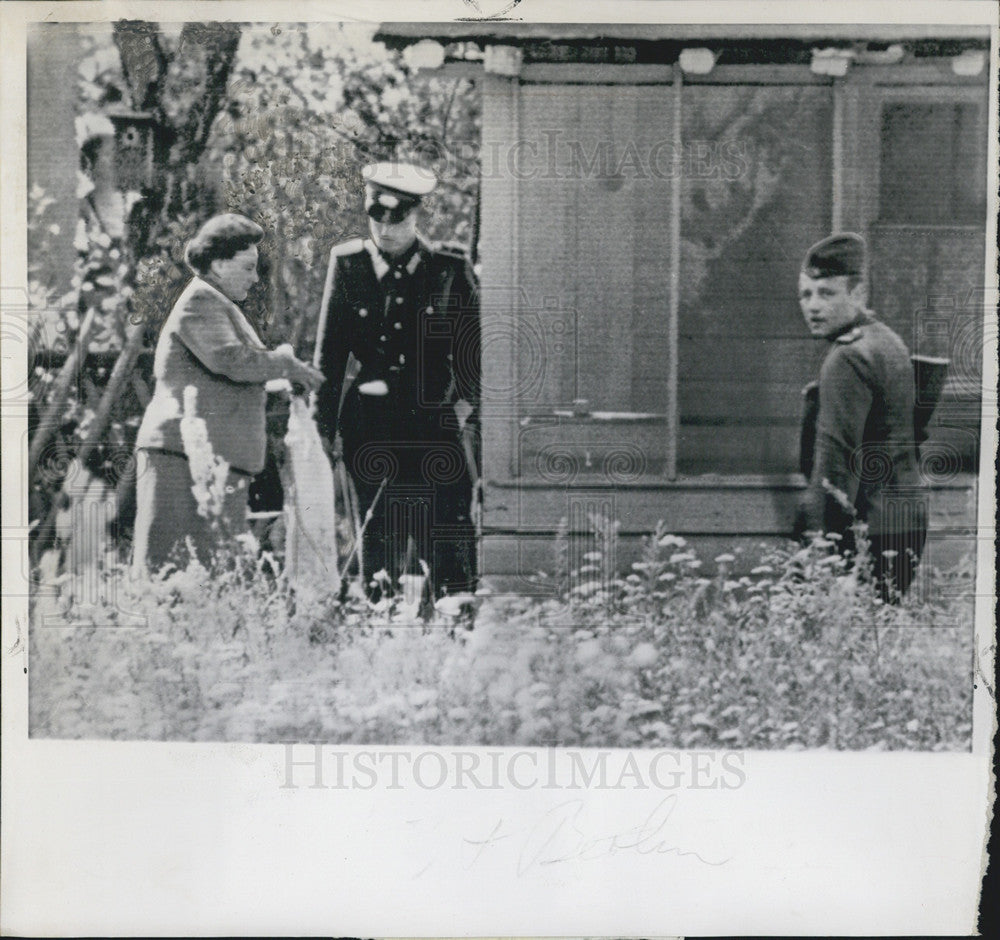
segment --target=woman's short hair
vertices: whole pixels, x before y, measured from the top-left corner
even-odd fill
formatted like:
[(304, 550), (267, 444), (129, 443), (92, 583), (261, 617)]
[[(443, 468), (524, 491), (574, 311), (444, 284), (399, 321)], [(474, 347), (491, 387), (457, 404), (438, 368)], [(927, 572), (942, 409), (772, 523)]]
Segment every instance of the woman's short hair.
[(206, 221), (196, 235), (186, 245), (185, 258), (189, 266), (199, 275), (206, 274), (213, 260), (226, 260), (260, 242), (264, 236), (264, 230), (253, 221), (239, 214), (229, 213), (215, 216)]

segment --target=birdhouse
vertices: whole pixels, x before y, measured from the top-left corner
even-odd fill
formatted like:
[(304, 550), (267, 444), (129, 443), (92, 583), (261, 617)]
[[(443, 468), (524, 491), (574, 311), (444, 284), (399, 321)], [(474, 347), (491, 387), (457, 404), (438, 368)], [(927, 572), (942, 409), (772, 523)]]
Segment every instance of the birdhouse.
[(125, 192), (131, 190), (139, 191), (151, 185), (153, 168), (153, 142), (154, 118), (152, 114), (147, 112), (121, 111), (107, 114), (114, 127), (116, 186), (121, 191)]

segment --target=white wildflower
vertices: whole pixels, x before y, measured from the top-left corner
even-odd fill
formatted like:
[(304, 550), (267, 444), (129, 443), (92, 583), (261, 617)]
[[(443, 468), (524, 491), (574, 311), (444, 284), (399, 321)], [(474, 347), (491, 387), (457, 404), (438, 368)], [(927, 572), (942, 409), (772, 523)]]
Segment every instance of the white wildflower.
[(684, 538), (669, 534), (659, 538), (658, 545), (661, 547), (670, 547), (670, 546), (682, 548), (687, 544)]
[(86, 225), (83, 219), (78, 219), (73, 243), (73, 247), (79, 252), (86, 252), (89, 246), (89, 241), (87, 233)]
[(186, 386), (184, 393), (184, 414), (180, 423), (182, 442), (188, 461), (193, 481), (192, 492), (197, 502), (199, 515), (210, 520), (217, 520), (221, 515), (224, 504), (229, 467), (228, 463), (215, 455), (208, 437), (207, 428), (203, 419), (197, 417), (197, 389), (193, 386)]
[(446, 616), (456, 617), (462, 613), (463, 607), (474, 602), (475, 595), (466, 592), (450, 595), (446, 595), (435, 602), (435, 609)]

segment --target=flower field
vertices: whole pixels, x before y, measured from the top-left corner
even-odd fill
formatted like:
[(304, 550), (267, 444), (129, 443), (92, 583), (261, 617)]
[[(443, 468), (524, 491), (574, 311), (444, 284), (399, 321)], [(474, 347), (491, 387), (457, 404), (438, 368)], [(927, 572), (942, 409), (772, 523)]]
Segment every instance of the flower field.
[(35, 598), (30, 650), (30, 732), (41, 737), (214, 741), (477, 745), (961, 750), (969, 747), (971, 734), (973, 622), (971, 574), (932, 575), (932, 590), (897, 607), (882, 604), (824, 540), (779, 551), (745, 577), (731, 576), (736, 558), (726, 553), (703, 563), (685, 543), (661, 529), (647, 539), (643, 558), (625, 578), (605, 569), (604, 552), (588, 552), (582, 569), (539, 581), (552, 589), (547, 599), (483, 593), (474, 600), (474, 627), (455, 599), (442, 601), (428, 620), (400, 599), (376, 609), (360, 598), (291, 595), (276, 560), (248, 545), (210, 572), (196, 565), (140, 587), (114, 567), (101, 575), (106, 602), (89, 606), (74, 602), (68, 582), (57, 596)]

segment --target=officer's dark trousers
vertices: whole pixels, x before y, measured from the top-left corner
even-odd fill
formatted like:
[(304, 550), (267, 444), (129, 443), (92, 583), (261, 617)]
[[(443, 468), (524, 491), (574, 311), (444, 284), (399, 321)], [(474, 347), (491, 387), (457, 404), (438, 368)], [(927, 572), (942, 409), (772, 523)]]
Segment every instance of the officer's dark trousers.
[[(435, 596), (475, 590), (477, 577), (475, 532), (471, 517), (471, 483), (461, 447), (455, 442), (445, 442), (422, 445), (367, 444), (345, 459), (357, 491), (362, 519), (375, 502), (363, 539), (362, 557), (365, 579), (372, 597), (397, 588), (400, 574), (422, 574), (421, 560), (428, 566)], [(386, 575), (381, 584), (372, 585), (373, 577), (382, 571)], [(379, 496), (379, 490), (383, 479), (388, 482)]]
[(926, 539), (926, 528), (870, 537), (870, 547), (876, 585), (883, 600), (889, 603), (898, 603), (900, 597), (908, 591), (921, 557)]
[[(928, 509), (925, 492), (907, 487), (893, 488), (887, 487), (878, 496), (878, 521), (867, 533), (872, 578), (879, 594), (886, 603), (897, 603), (910, 587), (925, 546), (928, 521)], [(852, 516), (830, 498), (824, 510), (824, 531), (840, 533), (839, 551), (854, 556), (858, 554)], [(857, 511), (863, 520), (876, 514), (863, 506)], [(873, 498), (869, 505), (876, 503)]]
[[(873, 576), (876, 588), (883, 601), (896, 604), (909, 589), (921, 558), (926, 540), (926, 526), (916, 528), (869, 535), (869, 550)], [(847, 529), (840, 546), (843, 552), (857, 553), (853, 530)]]

